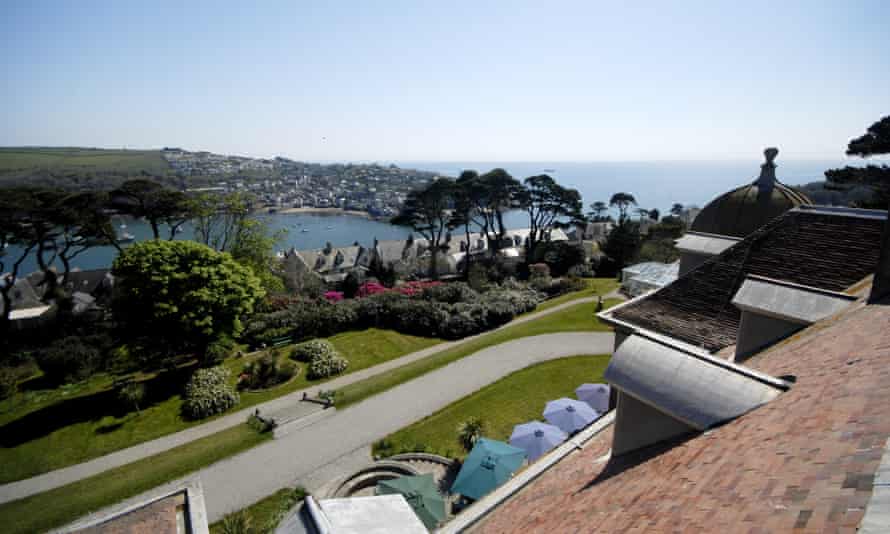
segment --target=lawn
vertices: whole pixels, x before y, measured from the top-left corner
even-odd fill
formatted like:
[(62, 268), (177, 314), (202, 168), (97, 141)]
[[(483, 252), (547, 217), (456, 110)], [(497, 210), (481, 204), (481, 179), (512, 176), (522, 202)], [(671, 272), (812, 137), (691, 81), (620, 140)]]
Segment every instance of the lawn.
[[(337, 391), (337, 406), (344, 407), (396, 386), (488, 347), (519, 338), (549, 333), (577, 331), (607, 331), (611, 328), (602, 323), (595, 317), (596, 302), (578, 304), (525, 323), (507, 326), (426, 358), (399, 367), (387, 373), (371, 377), (349, 385)], [(604, 307), (607, 308), (621, 302), (615, 298), (604, 302)]]
[(424, 451), (451, 457), (461, 458), (466, 455), (457, 442), (457, 426), (471, 417), (481, 418), (485, 426), (485, 437), (507, 442), (515, 425), (535, 420), (543, 420), (542, 412), (547, 401), (563, 397), (574, 398), (574, 388), (585, 382), (602, 382), (604, 372), (609, 360), (609, 355), (592, 356), (574, 356), (541, 363), (513, 373), (453, 403), (433, 414), (388, 436), (374, 445), (374, 453), (386, 456), (409, 451)]
[[(133, 412), (117, 400), (110, 376), (101, 375), (79, 385), (23, 393), (0, 403), (0, 479), (0, 483), (18, 480), (77, 463), (178, 431), (208, 420), (196, 422), (183, 419), (180, 414), (182, 402), (180, 393), (193, 368), (185, 368), (180, 371), (147, 378), (148, 397), (140, 412)], [(393, 331), (372, 329), (334, 335), (330, 340), (351, 362), (347, 372), (354, 372), (439, 343), (439, 339), (403, 335)], [(246, 408), (297, 390), (326, 382), (322, 380), (309, 381), (303, 371), (295, 379), (278, 387), (259, 392), (242, 392), (238, 409)], [(261, 355), (256, 354), (241, 359), (231, 358), (224, 364), (233, 371), (233, 382), (246, 362)]]
[(272, 437), (270, 433), (260, 434), (243, 424), (140, 461), (125, 465), (86, 479), (23, 499), (0, 505), (0, 515), (3, 519), (3, 532), (9, 534), (45, 531), (68, 523), (89, 512), (97, 510), (148, 490), (161, 484), (184, 476), (191, 472), (252, 447)]
[(225, 534), (224, 522), (229, 518), (235, 516), (247, 516), (247, 523), (251, 528), (250, 532), (257, 534), (264, 534), (273, 532), (289, 510), (305, 497), (306, 493), (302, 488), (290, 489), (286, 487), (246, 508), (228, 515), (219, 521), (210, 525), (210, 534)]
[(620, 284), (615, 278), (596, 278), (592, 279), (585, 279), (588, 285), (586, 289), (579, 291), (568, 293), (548, 300), (540, 304), (532, 313), (542, 311), (564, 303), (582, 298), (596, 296), (604, 296), (609, 293), (618, 288)]

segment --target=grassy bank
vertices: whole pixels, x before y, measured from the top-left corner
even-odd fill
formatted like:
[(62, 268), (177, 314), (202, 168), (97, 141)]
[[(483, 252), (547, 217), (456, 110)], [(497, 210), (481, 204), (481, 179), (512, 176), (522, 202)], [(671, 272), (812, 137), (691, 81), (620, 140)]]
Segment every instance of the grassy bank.
[(3, 519), (3, 531), (10, 534), (43, 531), (66, 524), (91, 511), (95, 511), (146, 491), (166, 482), (182, 477), (198, 469), (257, 445), (264, 441), (272, 438), (271, 433), (259, 434), (244, 424), (170, 450), (152, 457), (119, 467), (86, 479), (23, 499), (0, 505), (0, 515)]
[[(18, 480), (101, 456), (143, 442), (164, 436), (210, 420), (188, 421), (181, 416), (181, 391), (192, 370), (188, 368), (176, 372), (145, 376), (148, 396), (137, 413), (118, 401), (109, 376), (98, 376), (85, 383), (48, 390), (23, 393), (0, 403), (0, 467), (0, 483)], [(351, 361), (347, 372), (354, 372), (439, 343), (439, 339), (403, 335), (393, 331), (369, 329), (335, 335), (329, 340)], [(308, 380), (302, 371), (297, 377), (286, 384), (260, 392), (243, 392), (237, 409), (246, 408), (301, 389), (324, 383), (325, 380)], [(260, 355), (228, 359), (224, 364), (233, 371), (233, 382), (247, 361)]]
[[(551, 333), (579, 331), (609, 331), (609, 327), (598, 320), (595, 316), (596, 302), (578, 304), (527, 322), (508, 326), (428, 357), (397, 368), (387, 373), (365, 379), (347, 386), (337, 391), (337, 407), (344, 407), (396, 386), (488, 347), (519, 338)], [(606, 308), (616, 304), (620, 300), (608, 300), (603, 304)]]
[(542, 413), (547, 401), (563, 397), (574, 397), (574, 389), (584, 382), (602, 382), (604, 372), (609, 360), (609, 355), (592, 356), (574, 356), (541, 363), (513, 373), (453, 403), (433, 414), (388, 436), (374, 445), (374, 453), (385, 456), (412, 451), (423, 451), (461, 459), (466, 454), (457, 442), (457, 426), (471, 417), (479, 417), (485, 424), (485, 437), (503, 441), (507, 441), (515, 425), (535, 420), (543, 420)]

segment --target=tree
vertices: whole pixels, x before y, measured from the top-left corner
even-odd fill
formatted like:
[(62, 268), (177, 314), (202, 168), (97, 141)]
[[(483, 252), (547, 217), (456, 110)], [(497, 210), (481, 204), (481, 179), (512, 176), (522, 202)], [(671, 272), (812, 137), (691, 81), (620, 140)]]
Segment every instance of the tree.
[(590, 205), (591, 209), (590, 215), (593, 222), (603, 222), (607, 220), (606, 214), (609, 209), (608, 205), (604, 202), (600, 201), (596, 201)]
[(625, 219), (623, 223), (618, 224), (609, 234), (603, 247), (603, 251), (613, 262), (617, 271), (619, 271), (627, 265), (635, 255), (640, 242), (638, 223), (629, 221)]
[(282, 229), (273, 233), (266, 221), (253, 216), (252, 208), (254, 196), (237, 192), (224, 195), (201, 194), (191, 199), (191, 211), (195, 232), (195, 240), (221, 252), (230, 252), (236, 261), (251, 268), (256, 276), (260, 278), (264, 288), (271, 292), (283, 291), (284, 287), (283, 279), (274, 273), (275, 259), (275, 246), (286, 236), (286, 230)]
[(63, 286), (67, 283), (71, 269), (71, 263), (77, 256), (96, 246), (113, 245), (121, 252), (121, 248), (116, 241), (116, 235), (106, 210), (107, 197), (103, 194), (87, 192), (65, 196), (59, 200), (49, 215), (50, 222), (55, 224), (58, 231), (53, 235), (56, 241), (53, 247), (63, 267), (62, 280)]
[(535, 250), (539, 242), (543, 240), (546, 232), (553, 228), (563, 228), (582, 223), (583, 216), (581, 212), (582, 206), (580, 193), (574, 189), (569, 189), (560, 185), (550, 176), (544, 174), (526, 178), (524, 182), (525, 189), (519, 195), (521, 207), (525, 210), (529, 217), (529, 228), (528, 243), (526, 247), (526, 260), (531, 261), (535, 256)]
[(617, 207), (619, 211), (619, 224), (622, 224), (627, 218), (627, 212), (631, 205), (635, 206), (637, 203), (633, 195), (625, 192), (614, 193), (609, 202), (610, 207)]
[[(856, 186), (864, 186), (870, 188), (873, 192), (873, 198), (869, 201), (859, 203), (860, 207), (886, 209), (890, 203), (890, 165), (869, 165), (863, 168), (847, 166), (843, 168), (826, 170), (825, 175), (830, 187), (844, 189)], [(890, 154), (890, 115), (871, 125), (863, 136), (850, 140), (845, 154), (865, 158), (875, 155)]]
[(684, 210), (684, 206), (680, 203), (674, 203), (670, 209), (670, 213), (676, 217), (680, 217), (683, 214)]
[(169, 229), (169, 240), (173, 240), (180, 227), (192, 217), (194, 206), (184, 193), (166, 188), (156, 181), (145, 179), (138, 179), (125, 182), (117, 189), (113, 190), (110, 194), (110, 206), (119, 212), (137, 218), (144, 217), (149, 223), (155, 239), (160, 239), (160, 224), (166, 224)]
[(139, 403), (141, 403), (145, 396), (145, 387), (143, 383), (139, 382), (130, 382), (121, 388), (118, 393), (118, 398), (122, 401), (133, 405), (138, 414), (140, 412)]
[(253, 311), (255, 302), (264, 295), (259, 279), (246, 267), (234, 261), (230, 255), (191, 241), (164, 241), (154, 240), (138, 243), (128, 248), (114, 260), (112, 271), (116, 278), (116, 297), (113, 303), (115, 317), (127, 332), (143, 341), (147, 346), (157, 349), (162, 357), (174, 352), (181, 353), (190, 350), (203, 354), (210, 343), (222, 337), (236, 338), (243, 328), (241, 319)]
[(493, 255), (497, 252), (506, 233), (503, 217), (506, 212), (518, 208), (523, 189), (522, 184), (503, 169), (497, 168), (479, 176), (481, 205), (477, 211), (484, 222), (483, 228), (488, 244), (489, 252)]
[(648, 216), (651, 220), (658, 221), (660, 218), (660, 212), (657, 208), (653, 208), (653, 209), (649, 211)]
[(391, 223), (395, 225), (410, 227), (426, 239), (431, 253), (430, 270), (430, 278), (438, 279), (438, 271), (437, 258), (444, 244), (443, 239), (453, 224), (452, 219), (451, 208), (456, 190), (454, 182), (447, 178), (439, 178), (423, 188), (411, 191), (407, 197), (400, 214), (392, 219)]
[(639, 218), (640, 222), (642, 222), (643, 218), (648, 218), (650, 217), (650, 213), (648, 209), (642, 208), (638, 208), (635, 210)]
[(466, 247), (464, 259), (464, 277), (469, 275), (472, 256), (471, 226), (475, 224), (482, 228), (485, 223), (485, 218), (480, 216), (483, 203), (484, 190), (477, 172), (473, 170), (464, 170), (455, 182), (454, 203), (452, 217), (452, 223), (454, 227), (463, 226), (465, 235)]
[(459, 424), (457, 429), (458, 437), (458, 442), (465, 451), (469, 452), (483, 435), (485, 431), (485, 424), (479, 417), (472, 417), (467, 420)]

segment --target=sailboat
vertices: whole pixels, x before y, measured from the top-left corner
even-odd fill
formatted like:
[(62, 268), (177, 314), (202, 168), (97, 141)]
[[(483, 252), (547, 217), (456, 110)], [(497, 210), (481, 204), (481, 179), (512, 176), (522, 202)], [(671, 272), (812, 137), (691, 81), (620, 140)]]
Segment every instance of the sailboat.
[(135, 237), (133, 234), (126, 232), (127, 226), (124, 222), (120, 226), (121, 231), (118, 236), (116, 240), (117, 243), (129, 243), (135, 241)]

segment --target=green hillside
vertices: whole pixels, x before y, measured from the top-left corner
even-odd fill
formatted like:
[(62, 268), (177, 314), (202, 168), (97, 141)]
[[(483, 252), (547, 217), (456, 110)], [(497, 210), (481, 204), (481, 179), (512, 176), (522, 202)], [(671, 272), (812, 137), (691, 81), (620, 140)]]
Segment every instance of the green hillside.
[(169, 169), (169, 165), (162, 157), (160, 151), (94, 149), (84, 148), (0, 147), (0, 173), (5, 174), (41, 170), (62, 172), (124, 173), (129, 174), (144, 171), (151, 174), (165, 174)]

